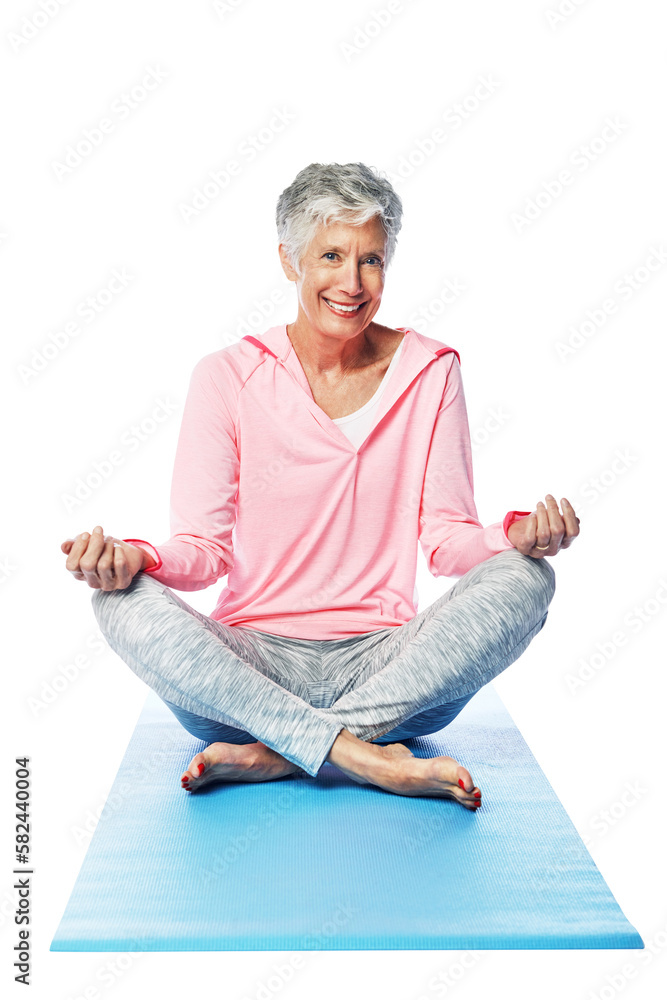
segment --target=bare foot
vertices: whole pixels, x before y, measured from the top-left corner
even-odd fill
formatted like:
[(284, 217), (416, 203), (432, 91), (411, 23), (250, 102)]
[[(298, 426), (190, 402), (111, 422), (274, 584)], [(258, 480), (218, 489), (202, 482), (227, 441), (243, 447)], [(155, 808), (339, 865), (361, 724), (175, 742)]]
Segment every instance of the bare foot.
[(303, 769), (289, 761), (261, 742), (240, 745), (217, 742), (211, 744), (202, 752), (195, 755), (188, 768), (181, 777), (182, 788), (193, 791), (216, 780), (229, 781), (262, 781), (274, 779), (296, 771), (304, 773)]
[(384, 747), (360, 740), (344, 728), (336, 738), (327, 759), (354, 780), (360, 783), (371, 783), (397, 795), (440, 797), (455, 799), (467, 809), (475, 811), (481, 804), (481, 791), (475, 785), (468, 770), (451, 757), (417, 758), (403, 744), (390, 744)]
[(399, 743), (394, 743), (392, 744), (387, 744), (378, 748), (388, 757), (399, 756), (406, 756), (415, 757), (406, 745)]

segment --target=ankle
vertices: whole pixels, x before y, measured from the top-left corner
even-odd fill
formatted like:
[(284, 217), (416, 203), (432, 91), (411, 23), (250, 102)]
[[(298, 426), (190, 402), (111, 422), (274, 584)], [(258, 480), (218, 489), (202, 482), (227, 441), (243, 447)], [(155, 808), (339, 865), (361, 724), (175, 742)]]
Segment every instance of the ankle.
[(351, 762), (359, 753), (359, 749), (358, 745), (363, 743), (349, 731), (343, 728), (338, 734), (332, 745), (328, 754), (326, 760), (337, 766)]
[(387, 777), (394, 771), (396, 760), (390, 758), (382, 751), (385, 749), (369, 742), (363, 741), (344, 728), (338, 735), (326, 759), (345, 773), (358, 779), (374, 782), (383, 777)]

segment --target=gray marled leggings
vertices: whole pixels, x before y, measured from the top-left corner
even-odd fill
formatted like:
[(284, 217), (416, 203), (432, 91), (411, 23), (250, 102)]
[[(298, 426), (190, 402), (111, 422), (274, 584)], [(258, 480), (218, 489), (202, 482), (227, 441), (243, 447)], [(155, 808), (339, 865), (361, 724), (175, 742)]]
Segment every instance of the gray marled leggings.
[(111, 648), (162, 698), (189, 732), (209, 742), (262, 742), (315, 777), (338, 734), (344, 727), (362, 740), (387, 744), (440, 730), (458, 714), (474, 693), (514, 662), (544, 625), (555, 588), (554, 570), (545, 559), (537, 560), (511, 549), (492, 556), (466, 573), (450, 589), (406, 624), (343, 638), (317, 640), (280, 636), (240, 626), (229, 627), (196, 611), (165, 586), (140, 571), (126, 590), (93, 591), (92, 602), (97, 621)]

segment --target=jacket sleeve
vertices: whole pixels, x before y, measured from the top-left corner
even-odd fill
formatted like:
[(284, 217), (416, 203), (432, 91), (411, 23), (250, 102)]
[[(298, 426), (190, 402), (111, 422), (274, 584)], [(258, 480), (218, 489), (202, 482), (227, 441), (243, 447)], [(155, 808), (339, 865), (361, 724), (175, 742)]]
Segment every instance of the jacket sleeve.
[(239, 459), (236, 440), (233, 393), (226, 391), (219, 378), (213, 379), (210, 359), (207, 355), (197, 363), (191, 375), (177, 445), (170, 497), (170, 538), (157, 547), (142, 539), (123, 539), (148, 551), (158, 564), (143, 571), (165, 585), (183, 591), (194, 591), (206, 588), (228, 573), (233, 565), (232, 533), (235, 523), (239, 473)]
[(460, 577), (479, 563), (504, 550), (514, 548), (506, 535), (510, 525), (531, 511), (509, 511), (502, 521), (484, 527), (478, 519), (473, 490), (472, 452), (467, 412), (459, 362), (455, 354), (451, 352), (451, 365), (432, 434), (423, 484), (419, 518), (419, 541), (432, 576)]

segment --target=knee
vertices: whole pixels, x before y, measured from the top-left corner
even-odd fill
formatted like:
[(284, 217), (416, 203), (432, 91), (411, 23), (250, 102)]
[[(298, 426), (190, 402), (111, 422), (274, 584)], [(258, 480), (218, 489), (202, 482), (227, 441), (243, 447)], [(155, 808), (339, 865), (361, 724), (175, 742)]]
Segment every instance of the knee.
[(142, 580), (143, 574), (139, 573), (135, 576), (127, 588), (120, 590), (105, 591), (100, 589), (94, 590), (91, 597), (91, 602), (94, 614), (101, 630), (104, 634), (109, 628), (115, 622), (129, 610), (151, 585), (155, 587), (156, 581), (146, 578)]
[(498, 567), (508, 587), (524, 602), (528, 601), (543, 609), (543, 614), (548, 607), (555, 593), (555, 572), (550, 563), (545, 559), (536, 559), (523, 554), (516, 549), (509, 549), (492, 558), (498, 559)]
[(556, 586), (555, 579), (555, 572), (552, 565), (545, 558), (537, 559), (514, 550), (517, 556), (524, 577), (533, 594), (544, 603), (545, 609), (549, 605), (554, 595)]
[(107, 633), (112, 621), (116, 616), (121, 606), (118, 595), (122, 595), (125, 591), (112, 591), (94, 590), (91, 598), (91, 602), (94, 614), (98, 624), (103, 634)]

